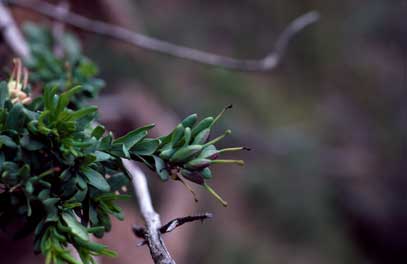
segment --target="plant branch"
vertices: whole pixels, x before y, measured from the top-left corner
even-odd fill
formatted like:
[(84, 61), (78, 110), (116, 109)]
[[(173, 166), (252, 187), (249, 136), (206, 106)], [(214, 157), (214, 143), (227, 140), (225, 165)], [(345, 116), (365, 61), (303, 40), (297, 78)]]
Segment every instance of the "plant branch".
[(5, 41), (15, 54), (22, 58), (29, 59), (30, 57), (30, 53), (29, 48), (27, 44), (17, 26), (9, 11), (2, 1), (0, 1), (0, 29)]
[(274, 49), (263, 58), (258, 60), (251, 59), (247, 60), (233, 58), (178, 45), (141, 34), (119, 26), (100, 21), (93, 20), (72, 12), (68, 12), (61, 16), (57, 6), (48, 3), (44, 1), (32, 0), (9, 0), (8, 3), (34, 11), (43, 15), (89, 32), (105, 36), (128, 43), (140, 48), (184, 59), (203, 64), (221, 67), (232, 70), (247, 71), (272, 71), (280, 62), (291, 39), (297, 34), (309, 25), (315, 23), (319, 18), (319, 14), (315, 11), (308, 12), (292, 21), (285, 30), (281, 33), (274, 46)]
[(188, 216), (174, 219), (169, 222), (161, 227), (160, 230), (160, 231), (162, 234), (171, 232), (172, 231), (176, 228), (186, 223), (188, 223), (196, 221), (203, 221), (207, 219), (213, 218), (213, 214), (209, 213), (204, 213), (206, 214), (202, 214), (193, 216)]
[(145, 237), (148, 246), (150, 250), (150, 253), (153, 259), (154, 263), (159, 264), (175, 264), (175, 261), (173, 260), (164, 243), (160, 232), (161, 224), (159, 216), (155, 211), (152, 204), (150, 193), (148, 187), (146, 178), (143, 172), (135, 165), (133, 161), (122, 159), (123, 164), (131, 178), (133, 186), (137, 199), (141, 214), (144, 219), (146, 226), (145, 233)]
[[(163, 234), (171, 232), (177, 228), (178, 227), (186, 223), (188, 223), (196, 221), (202, 221), (202, 222), (207, 219), (213, 218), (213, 214), (209, 213), (204, 213), (206, 214), (201, 214), (199, 215), (182, 217), (174, 219), (159, 228), (160, 233)], [(146, 232), (145, 228), (137, 226), (133, 226), (133, 231), (136, 236), (140, 238), (145, 239), (139, 243), (139, 247), (140, 246), (147, 244), (146, 236)]]

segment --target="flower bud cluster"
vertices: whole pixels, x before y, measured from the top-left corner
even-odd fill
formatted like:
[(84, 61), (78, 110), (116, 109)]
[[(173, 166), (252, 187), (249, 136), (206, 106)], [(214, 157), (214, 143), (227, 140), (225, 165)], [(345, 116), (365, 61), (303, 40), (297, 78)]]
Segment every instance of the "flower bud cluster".
[(211, 130), (213, 126), (230, 106), (228, 106), (221, 111), (216, 117), (206, 117), (197, 123), (197, 115), (193, 114), (184, 119), (170, 134), (164, 137), (160, 138), (161, 142), (156, 156), (154, 156), (156, 170), (162, 180), (172, 179), (180, 181), (195, 195), (192, 189), (188, 184), (186, 180), (193, 182), (202, 186), (218, 199), (225, 207), (227, 204), (206, 182), (213, 177), (210, 167), (213, 164), (233, 164), (244, 165), (244, 160), (232, 160), (218, 159), (222, 153), (244, 150), (250, 150), (244, 147), (237, 147), (221, 149), (217, 149), (215, 144), (231, 133), (231, 130), (227, 130), (221, 135), (213, 139), (210, 139)]

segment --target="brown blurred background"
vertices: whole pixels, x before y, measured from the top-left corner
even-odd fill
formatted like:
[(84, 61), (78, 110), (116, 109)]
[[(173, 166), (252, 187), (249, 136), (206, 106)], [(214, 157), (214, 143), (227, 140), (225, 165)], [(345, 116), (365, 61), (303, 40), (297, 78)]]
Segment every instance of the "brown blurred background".
[[(224, 106), (232, 103), (234, 107), (218, 124), (217, 133), (232, 127), (233, 133), (223, 145), (248, 145), (254, 150), (239, 156), (247, 161), (246, 168), (217, 166), (213, 185), (231, 205), (225, 209), (203, 191), (199, 192), (200, 203), (195, 203), (189, 193), (178, 183), (161, 183), (154, 174), (149, 173), (154, 202), (164, 222), (176, 217), (206, 211), (215, 213), (215, 218), (203, 224), (196, 223), (185, 226), (164, 237), (178, 263), (268, 264), (407, 263), (407, 81), (407, 0), (345, 0), (341, 1), (307, 0), (250, 0), (229, 0), (207, 1), (190, 0), (84, 1), (71, 1), (71, 10), (92, 18), (111, 22), (162, 39), (200, 49), (241, 58), (260, 58), (270, 51), (278, 35), (291, 20), (309, 10), (319, 10), (322, 20), (304, 31), (292, 41), (280, 67), (271, 73), (237, 73), (148, 52), (97, 36), (73, 30), (81, 36), (86, 54), (99, 65), (107, 86), (102, 95), (95, 103), (100, 107), (102, 121), (118, 135), (143, 124), (157, 122), (156, 135), (167, 133), (184, 116), (196, 112), (203, 116), (215, 114)], [(101, 263), (152, 263), (146, 247), (136, 247), (137, 240), (130, 231), (133, 223), (142, 223), (133, 201), (125, 204), (127, 219), (116, 223), (104, 241), (120, 253), (117, 259), (103, 259)], [(30, 239), (15, 243), (2, 238), (0, 246), (4, 263), (34, 263), (41, 260), (32, 257)], [(14, 8), (20, 22), (30, 20), (50, 22), (34, 14)]]

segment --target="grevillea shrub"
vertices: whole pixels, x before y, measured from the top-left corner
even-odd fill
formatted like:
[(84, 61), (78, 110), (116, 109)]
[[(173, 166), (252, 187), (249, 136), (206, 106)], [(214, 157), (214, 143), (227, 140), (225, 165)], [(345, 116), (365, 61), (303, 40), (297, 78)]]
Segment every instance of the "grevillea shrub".
[[(229, 163), (244, 164), (240, 161), (219, 159), (221, 153), (245, 149), (240, 147), (235, 148), (217, 149), (215, 144), (228, 134), (229, 130), (217, 137), (210, 138), (211, 129), (227, 108), (215, 117), (207, 117), (199, 120), (196, 114), (189, 115), (170, 134), (157, 138), (148, 138), (148, 132), (155, 125), (148, 125), (134, 130), (121, 137), (117, 138), (96, 121), (97, 107), (85, 104), (87, 100), (96, 96), (104, 84), (97, 76), (97, 67), (81, 54), (78, 42), (73, 36), (67, 35), (64, 44), (64, 58), (58, 58), (52, 53), (53, 40), (47, 29), (30, 25), (26, 31), (33, 55), (32, 60), (22, 63), (16, 58), (9, 80), (0, 81), (0, 227), (18, 238), (34, 233), (34, 252), (44, 254), (47, 263), (82, 263), (72, 257), (67, 247), (71, 245), (76, 249), (83, 263), (94, 263), (92, 256), (99, 255), (115, 256), (115, 252), (103, 245), (90, 241), (90, 234), (100, 238), (111, 229), (111, 217), (123, 219), (122, 210), (114, 203), (120, 199), (126, 199), (128, 195), (121, 195), (116, 192), (129, 183), (129, 176), (122, 163), (122, 159), (131, 159), (139, 162), (156, 172), (162, 181), (177, 180), (193, 191), (187, 182), (193, 182), (204, 187), (225, 206), (226, 202), (206, 183), (212, 178), (211, 165), (218, 163)], [(40, 95), (34, 98), (30, 87), (40, 90)]]

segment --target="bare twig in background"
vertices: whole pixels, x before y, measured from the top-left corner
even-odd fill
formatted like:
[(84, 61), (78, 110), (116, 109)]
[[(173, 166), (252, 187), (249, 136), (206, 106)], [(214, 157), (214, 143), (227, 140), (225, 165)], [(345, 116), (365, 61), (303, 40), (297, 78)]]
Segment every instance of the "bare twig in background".
[(2, 1), (0, 1), (0, 30), (4, 37), (4, 39), (7, 43), (9, 47), (13, 50), (15, 54), (22, 58), (26, 59), (30, 58), (30, 52), (28, 46), (23, 37), (17, 26), (8, 9), (4, 5)]
[[(57, 57), (62, 58), (64, 54), (63, 46), (64, 46), (62, 42), (63, 42), (65, 30), (65, 23), (58, 21), (56, 21), (53, 25), (52, 29), (52, 33), (54, 37), (55, 41), (54, 46), (54, 53)], [(67, 1), (61, 1), (56, 8), (57, 8), (58, 15), (63, 16), (65, 16), (69, 10), (69, 2)]]
[(261, 59), (257, 60), (243, 60), (211, 53), (178, 45), (168, 42), (156, 39), (127, 29), (116, 25), (90, 19), (72, 12), (68, 12), (65, 16), (58, 15), (57, 7), (44, 1), (32, 0), (9, 0), (10, 3), (24, 8), (26, 8), (51, 18), (79, 28), (86, 31), (110, 37), (131, 44), (140, 48), (165, 54), (207, 65), (217, 66), (229, 69), (244, 71), (268, 71), (272, 70), (279, 64), (288, 44), (293, 37), (307, 26), (316, 22), (319, 18), (319, 14), (315, 11), (309, 12), (297, 18), (289, 24), (287, 28), (282, 32), (274, 46), (274, 50)]
[(113, 23), (120, 26), (141, 32), (143, 31), (144, 26), (142, 14), (140, 12), (137, 1), (127, 0), (114, 1), (108, 0), (99, 0), (100, 4), (103, 8), (104, 12), (106, 12), (108, 20)]
[[(163, 234), (171, 232), (176, 228), (186, 223), (188, 223), (196, 221), (202, 221), (209, 219), (213, 217), (213, 214), (209, 213), (204, 213), (206, 214), (201, 214), (199, 215), (182, 217), (174, 219), (170, 221), (166, 224), (162, 226), (161, 226), (159, 230), (161, 234)], [(133, 227), (133, 231), (136, 236), (140, 238), (141, 238), (145, 239), (139, 243), (139, 247), (140, 246), (147, 244), (147, 242), (146, 237), (147, 233), (144, 227), (140, 227), (135, 225)]]
[(147, 183), (146, 178), (143, 172), (131, 161), (123, 159), (123, 163), (129, 174), (131, 178), (141, 213), (145, 221), (146, 225), (146, 232), (145, 237), (150, 250), (151, 255), (153, 259), (156, 264), (175, 264), (175, 262), (170, 255), (162, 239), (160, 230), (161, 226), (159, 215), (155, 211), (153, 207)]

